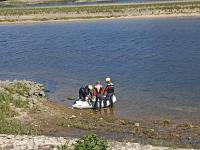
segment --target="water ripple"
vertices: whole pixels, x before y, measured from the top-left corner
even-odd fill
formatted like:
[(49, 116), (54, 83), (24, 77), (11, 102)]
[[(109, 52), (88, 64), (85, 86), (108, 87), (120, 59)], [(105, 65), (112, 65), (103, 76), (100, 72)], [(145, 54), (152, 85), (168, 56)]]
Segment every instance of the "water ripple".
[[(54, 98), (58, 101), (63, 99), (69, 95), (77, 96), (77, 89), (84, 84), (93, 84), (98, 80), (104, 80), (105, 76), (110, 75), (116, 85), (116, 93), (119, 100), (116, 107), (118, 116), (122, 117), (131, 116), (133, 120), (136, 117), (153, 117), (186, 118), (193, 112), (193, 119), (199, 115), (195, 108), (199, 105), (200, 75), (200, 19), (176, 19), (114, 20), (83, 22), (73, 22), (49, 24), (21, 25), (0, 25), (0, 79), (19, 79), (24, 78), (39, 81), (45, 83), (50, 90), (49, 97)], [(187, 105), (191, 107), (186, 111), (182, 111)], [(70, 101), (65, 103), (67, 106), (71, 105)], [(172, 110), (179, 113), (175, 116)]]

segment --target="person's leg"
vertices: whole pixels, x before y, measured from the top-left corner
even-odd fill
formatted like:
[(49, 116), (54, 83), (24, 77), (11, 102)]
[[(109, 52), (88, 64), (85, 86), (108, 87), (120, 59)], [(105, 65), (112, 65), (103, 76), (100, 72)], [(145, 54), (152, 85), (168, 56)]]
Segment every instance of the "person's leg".
[(97, 107), (98, 100), (98, 96), (97, 95), (95, 101), (94, 105), (94, 109), (98, 108)]
[(79, 99), (82, 99), (83, 98), (83, 94), (81, 89), (79, 89)]
[(99, 99), (99, 110), (101, 110), (102, 104), (102, 98), (100, 94)]
[(83, 93), (83, 101), (86, 101), (86, 97), (87, 95), (84, 91)]
[(97, 96), (99, 104), (98, 109), (101, 110), (102, 104), (102, 99), (101, 94), (98, 94)]
[(83, 96), (83, 101), (86, 101), (86, 96)]
[(112, 98), (113, 94), (111, 93), (109, 93), (109, 99), (111, 108), (113, 106), (113, 102)]
[(105, 108), (107, 105), (107, 94), (105, 98), (103, 98), (104, 106)]

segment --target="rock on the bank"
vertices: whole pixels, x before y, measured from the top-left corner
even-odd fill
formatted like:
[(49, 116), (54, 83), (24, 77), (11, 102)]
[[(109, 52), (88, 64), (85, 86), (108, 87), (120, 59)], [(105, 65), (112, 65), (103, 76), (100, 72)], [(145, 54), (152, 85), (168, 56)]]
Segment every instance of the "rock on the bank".
[(25, 136), (27, 135), (22, 136), (16, 135), (17, 136), (11, 135), (0, 135), (0, 149), (19, 150), (23, 150), (32, 149), (36, 150), (41, 149), (51, 149), (57, 146), (58, 145), (62, 145), (66, 143), (66, 139), (65, 139), (62, 137), (55, 137), (37, 136)]

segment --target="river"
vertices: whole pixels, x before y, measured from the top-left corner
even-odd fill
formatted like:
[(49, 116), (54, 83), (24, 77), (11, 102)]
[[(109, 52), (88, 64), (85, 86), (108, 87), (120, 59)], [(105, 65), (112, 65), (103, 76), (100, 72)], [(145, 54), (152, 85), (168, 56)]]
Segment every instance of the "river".
[(182, 18), (132, 19), (128, 19), (89, 21), (77, 21), (53, 23), (21, 24), (4, 24), (0, 25), (0, 79), (24, 79), (37, 81), (45, 84), (50, 99), (68, 107), (72, 106), (72, 101), (66, 100), (69, 97), (77, 97), (79, 87), (86, 84), (95, 84), (96, 80), (100, 80), (104, 83), (105, 77), (110, 76), (116, 87), (116, 93), (118, 101), (114, 108), (114, 114), (118, 117), (130, 119), (164, 119), (187, 120), (194, 120), (199, 119), (200, 109), (200, 18)]

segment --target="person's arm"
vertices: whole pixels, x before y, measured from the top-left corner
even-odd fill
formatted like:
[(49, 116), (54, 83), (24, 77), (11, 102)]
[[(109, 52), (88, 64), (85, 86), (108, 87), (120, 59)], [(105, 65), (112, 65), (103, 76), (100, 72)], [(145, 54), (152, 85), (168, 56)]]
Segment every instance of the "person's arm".
[(93, 91), (93, 96), (96, 96), (97, 94), (95, 88)]
[(105, 92), (109, 91), (111, 88), (110, 84), (109, 86), (108, 84), (105, 89)]
[(101, 94), (104, 95), (105, 93), (105, 89), (106, 88), (102, 87)]

